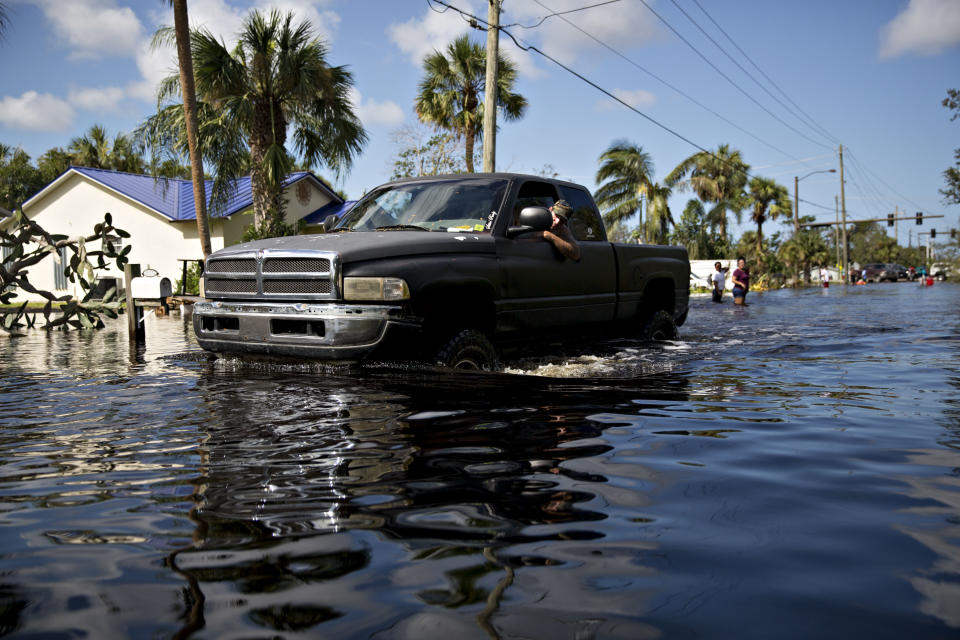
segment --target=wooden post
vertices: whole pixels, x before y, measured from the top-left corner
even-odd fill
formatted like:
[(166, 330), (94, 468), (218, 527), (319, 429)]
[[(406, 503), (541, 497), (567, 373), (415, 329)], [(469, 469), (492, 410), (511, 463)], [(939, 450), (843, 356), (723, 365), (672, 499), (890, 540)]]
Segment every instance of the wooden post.
[(500, 4), (502, 0), (488, 0), (488, 16), (486, 54), (486, 66), (484, 104), (483, 137), (483, 172), (495, 172), (496, 138), (496, 115), (498, 70), (498, 47)]
[(141, 308), (136, 306), (132, 294), (132, 290), (131, 283), (133, 278), (140, 277), (141, 269), (139, 264), (131, 264), (129, 263), (124, 266), (124, 279), (125, 289), (126, 311), (128, 327), (128, 336), (131, 341), (136, 341), (144, 337), (144, 328), (141, 321), (143, 317), (143, 312)]

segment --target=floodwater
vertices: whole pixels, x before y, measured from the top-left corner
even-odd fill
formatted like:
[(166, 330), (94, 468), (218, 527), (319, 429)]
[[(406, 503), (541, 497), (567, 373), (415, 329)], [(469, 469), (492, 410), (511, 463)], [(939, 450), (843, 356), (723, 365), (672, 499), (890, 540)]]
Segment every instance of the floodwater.
[(903, 283), (750, 294), (748, 309), (695, 298), (680, 342), (657, 345), (617, 342), (507, 364), (504, 374), (464, 374), (383, 366), (342, 367), (257, 363), (211, 358), (199, 350), (184, 319), (148, 317), (146, 346), (129, 347), (121, 321), (100, 332), (42, 333), (0, 342), (0, 633), (23, 638), (668, 638), (956, 638), (960, 627), (960, 285)]

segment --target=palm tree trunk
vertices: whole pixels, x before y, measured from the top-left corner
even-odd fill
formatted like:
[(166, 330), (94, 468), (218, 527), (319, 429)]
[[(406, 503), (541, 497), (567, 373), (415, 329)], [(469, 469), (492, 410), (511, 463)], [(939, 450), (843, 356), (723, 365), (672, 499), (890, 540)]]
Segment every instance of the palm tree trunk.
[(251, 186), (254, 214), (254, 221), (256, 228), (260, 228), (268, 219), (271, 200), (271, 190), (263, 162), (271, 140), (269, 106), (257, 101), (254, 105), (254, 114), (250, 139), (250, 160)]
[(759, 220), (757, 222), (757, 252), (758, 260), (761, 260), (763, 255), (762, 246), (762, 226), (763, 222)]
[(198, 231), (203, 257), (205, 258), (212, 252), (206, 205), (206, 194), (202, 160), (198, 146), (197, 108), (190, 43), (187, 4), (187, 0), (173, 0), (175, 30), (178, 54), (180, 76), (189, 151), (195, 208)]
[(475, 172), (473, 160), (474, 151), (475, 135), (476, 135), (472, 127), (468, 127), (465, 136), (465, 160), (466, 168), (468, 173), (473, 173)]

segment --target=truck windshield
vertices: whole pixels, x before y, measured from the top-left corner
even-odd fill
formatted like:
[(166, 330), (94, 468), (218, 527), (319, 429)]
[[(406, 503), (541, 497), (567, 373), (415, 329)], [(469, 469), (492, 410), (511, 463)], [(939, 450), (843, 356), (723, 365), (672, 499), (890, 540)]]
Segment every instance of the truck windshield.
[(433, 179), (428, 181), (386, 185), (371, 192), (361, 199), (343, 218), (334, 229), (359, 231), (420, 229), (430, 231), (489, 233), (506, 191), (507, 181), (500, 179), (457, 179), (441, 180)]

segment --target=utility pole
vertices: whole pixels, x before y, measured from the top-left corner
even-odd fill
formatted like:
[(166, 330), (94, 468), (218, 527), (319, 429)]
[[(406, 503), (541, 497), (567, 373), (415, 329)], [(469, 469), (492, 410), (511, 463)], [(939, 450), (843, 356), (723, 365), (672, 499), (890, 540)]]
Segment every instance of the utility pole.
[(794, 195), (794, 220), (795, 234), (799, 232), (798, 204), (798, 183), (799, 181), (797, 176), (795, 176)]
[(899, 214), (898, 206), (895, 206), (895, 215), (894, 219), (895, 227), (895, 244), (897, 245), (899, 244), (898, 237)]
[(488, 17), (486, 53), (486, 66), (483, 132), (483, 172), (495, 172), (497, 83), (498, 77), (498, 50), (500, 5), (503, 0), (488, 0)]
[(835, 195), (835, 208), (836, 220), (835, 235), (836, 257), (836, 262), (839, 268), (841, 264), (840, 245), (839, 212), (839, 197)]
[(843, 265), (845, 276), (845, 283), (849, 285), (850, 279), (850, 272), (848, 254), (848, 245), (845, 200), (844, 172), (843, 161), (843, 149), (841, 144), (839, 148), (840, 182), (841, 201), (843, 225), (842, 229), (843, 259)]

